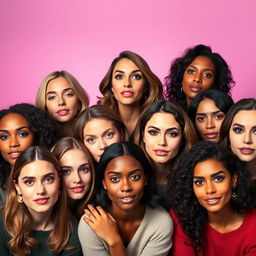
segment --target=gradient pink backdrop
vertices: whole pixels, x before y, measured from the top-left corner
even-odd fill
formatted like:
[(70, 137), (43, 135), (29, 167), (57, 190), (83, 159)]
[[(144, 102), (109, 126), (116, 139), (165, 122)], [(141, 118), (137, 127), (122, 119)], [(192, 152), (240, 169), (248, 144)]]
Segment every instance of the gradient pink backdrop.
[(68, 71), (76, 77), (88, 92), (90, 96), (91, 105), (96, 103), (96, 96), (99, 96), (98, 86), (113, 59), (123, 50), (133, 50), (145, 58), (153, 71), (162, 79), (167, 75), (171, 60), (181, 55), (185, 48), (201, 43), (211, 46), (213, 50), (220, 53), (230, 65), (236, 84), (232, 93), (235, 101), (245, 97), (256, 97), (255, 87), (256, 81), (256, 35), (255, 31), (256, 21), (255, 11), (256, 7), (255, 0), (238, 1), (228, 0), (160, 0), (156, 1), (142, 0), (95, 0), (91, 1), (79, 0), (68, 1), (60, 0), (46, 0), (42, 1), (28, 0), (1, 0), (0, 7), (0, 31), (1, 35), (0, 52), (1, 87), (0, 102), (0, 108), (4, 108), (17, 103), (25, 102), (34, 103), (35, 98), (38, 87), (43, 78), (50, 72), (63, 69)]

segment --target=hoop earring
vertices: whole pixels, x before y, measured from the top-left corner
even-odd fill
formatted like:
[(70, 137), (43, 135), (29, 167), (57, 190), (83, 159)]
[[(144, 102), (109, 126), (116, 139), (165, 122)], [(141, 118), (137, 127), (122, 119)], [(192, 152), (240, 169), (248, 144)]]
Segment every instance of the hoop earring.
[(24, 202), (23, 199), (22, 194), (18, 194), (17, 197), (17, 202), (21, 204)]

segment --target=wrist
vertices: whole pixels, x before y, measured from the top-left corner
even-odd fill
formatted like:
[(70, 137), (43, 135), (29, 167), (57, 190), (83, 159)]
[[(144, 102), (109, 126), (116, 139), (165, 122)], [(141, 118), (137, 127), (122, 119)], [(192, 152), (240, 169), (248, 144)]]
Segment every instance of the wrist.
[(107, 242), (108, 246), (113, 248), (123, 244), (123, 242), (120, 236), (118, 235), (114, 236), (113, 236), (109, 239), (110, 240), (105, 242)]

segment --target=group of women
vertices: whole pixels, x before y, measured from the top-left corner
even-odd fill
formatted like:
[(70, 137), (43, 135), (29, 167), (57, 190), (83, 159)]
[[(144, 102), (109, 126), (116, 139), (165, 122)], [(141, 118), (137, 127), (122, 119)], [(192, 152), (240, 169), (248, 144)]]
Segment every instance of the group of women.
[(96, 105), (90, 107), (88, 94), (75, 77), (66, 71), (56, 71), (45, 77), (38, 90), (35, 106), (24, 103), (0, 111), (0, 199), (2, 206), (0, 210), (0, 255), (71, 255), (134, 255), (148, 256), (159, 255), (256, 255), (256, 232), (254, 226), (256, 222), (256, 98), (242, 99), (234, 103), (231, 97), (231, 89), (234, 84), (229, 66), (223, 58), (203, 44), (186, 50), (182, 56), (173, 60), (164, 86), (142, 57), (133, 52), (125, 51), (113, 60), (99, 87), (101, 94)]

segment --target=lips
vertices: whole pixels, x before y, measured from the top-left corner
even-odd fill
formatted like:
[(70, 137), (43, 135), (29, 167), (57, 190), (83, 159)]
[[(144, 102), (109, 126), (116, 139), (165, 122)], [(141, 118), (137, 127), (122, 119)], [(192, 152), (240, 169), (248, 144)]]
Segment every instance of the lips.
[(11, 151), (13, 152), (9, 152), (8, 155), (9, 155), (11, 159), (17, 159), (20, 155), (22, 152), (23, 151)]
[(217, 132), (215, 133), (208, 133), (204, 134), (205, 138), (211, 140), (209, 139), (214, 139), (218, 137), (218, 133)]
[(70, 188), (71, 191), (75, 193), (80, 193), (84, 191), (85, 186), (78, 186)]
[(154, 151), (157, 156), (167, 156), (169, 151), (157, 149), (155, 150)]
[(58, 111), (57, 110), (57, 114), (61, 116), (66, 116), (69, 112), (69, 110), (67, 109), (62, 109)]
[(205, 199), (206, 203), (211, 206), (216, 205), (218, 204), (221, 198), (222, 197), (215, 197), (211, 198)]
[(189, 86), (190, 90), (195, 93), (199, 93), (201, 90), (201, 88), (197, 86)]
[(48, 203), (49, 197), (41, 197), (43, 198), (39, 198), (35, 200), (34, 201), (39, 205), (44, 205)]
[(240, 152), (245, 155), (250, 155), (254, 153), (255, 151), (255, 149), (249, 148), (239, 148)]
[(122, 91), (121, 94), (123, 97), (128, 98), (133, 96), (135, 94), (131, 91)]
[(121, 202), (125, 204), (129, 204), (133, 203), (133, 202), (135, 198), (135, 196), (123, 196), (125, 197), (120, 197), (118, 198)]

